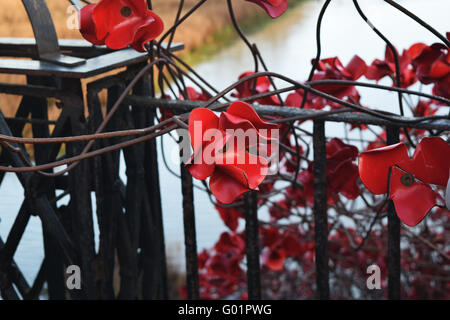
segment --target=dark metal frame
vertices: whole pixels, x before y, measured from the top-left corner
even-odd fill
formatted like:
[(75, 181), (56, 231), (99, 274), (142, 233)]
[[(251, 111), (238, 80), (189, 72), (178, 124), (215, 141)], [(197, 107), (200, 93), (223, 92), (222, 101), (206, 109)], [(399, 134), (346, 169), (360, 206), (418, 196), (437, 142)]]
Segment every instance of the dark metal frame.
[[(3, 299), (37, 299), (45, 281), (48, 285), (50, 299), (136, 299), (163, 299), (168, 297), (167, 275), (156, 144), (154, 138), (139, 144), (131, 144), (122, 149), (127, 167), (127, 185), (119, 177), (119, 149), (80, 162), (68, 175), (46, 177), (36, 172), (16, 172), (25, 192), (25, 199), (5, 242), (0, 239), (0, 293)], [(35, 33), (35, 39), (0, 39), (0, 56), (28, 57), (35, 60), (0, 59), (0, 73), (22, 74), (27, 76), (27, 85), (0, 84), (0, 92), (21, 95), (22, 99), (15, 117), (7, 119), (0, 112), (0, 134), (21, 138), (25, 123), (31, 123), (34, 137), (72, 137), (95, 132), (104, 119), (99, 93), (106, 88), (108, 94), (107, 111), (112, 109), (117, 101), (126, 107), (118, 108), (105, 127), (105, 133), (151, 127), (155, 124), (156, 109), (160, 108), (180, 114), (206, 104), (189, 101), (170, 101), (156, 98), (149, 77), (142, 77), (123, 101), (119, 99), (120, 94), (139, 72), (153, 63), (158, 54), (170, 55), (170, 51), (180, 50), (183, 45), (168, 45), (169, 50), (162, 50), (159, 46), (142, 55), (129, 49), (112, 52), (104, 47), (95, 47), (84, 41), (58, 41), (44, 0), (23, 0)], [(292, 120), (309, 119), (314, 121), (313, 143), (314, 151), (314, 206), (317, 297), (324, 300), (330, 297), (328, 261), (328, 238), (325, 123), (329, 121), (383, 126), (387, 129), (389, 145), (399, 141), (399, 130), (406, 127), (441, 131), (450, 130), (450, 120), (442, 118), (416, 119), (393, 115), (358, 113), (348, 110), (328, 112), (295, 108), (264, 106), (253, 106), (258, 113), (265, 116), (276, 115)], [(43, 226), (45, 257), (37, 277), (30, 287), (12, 259), (32, 213), (39, 216)], [(200, 298), (198, 277), (193, 182), (189, 172), (181, 167), (188, 299)], [(249, 192), (245, 198), (245, 208), (248, 294), (250, 299), (260, 299), (262, 295), (259, 256), (257, 193)], [(388, 210), (388, 248), (389, 298), (400, 299), (400, 223), (391, 203)], [(23, 144), (11, 143), (10, 148), (2, 147), (0, 164), (17, 168), (29, 166), (30, 161)], [(35, 144), (33, 149), (37, 166), (58, 160), (62, 143)], [(64, 267), (77, 263), (83, 270), (82, 291), (69, 291), (65, 289)], [(99, 253), (95, 253), (90, 192), (95, 192), (100, 236)], [(234, 17), (231, 1), (228, 2), (233, 23), (255, 58), (255, 72), (260, 64), (267, 71), (257, 48), (248, 42), (240, 30)], [(57, 121), (49, 121), (47, 112), (49, 96), (61, 101), (62, 112)], [(129, 141), (129, 137), (117, 135), (106, 139), (94, 141), (95, 150)], [(64, 143), (67, 158), (81, 154), (86, 146), (85, 142), (68, 142)], [(82, 90), (81, 80), (120, 68), (126, 69), (114, 75), (102, 76), (88, 83), (86, 92)], [(113, 275), (116, 258), (120, 266), (121, 283), (118, 295), (114, 292)], [(56, 190), (63, 190), (63, 195), (70, 195), (69, 206), (57, 206)], [(226, 106), (214, 102), (232, 89), (228, 88), (207, 104), (217, 111)], [(321, 12), (318, 25), (318, 53), (316, 61), (320, 59), (320, 22), (330, 1), (327, 0)], [(182, 18), (177, 17), (173, 30), (205, 1), (201, 1)], [(306, 92), (318, 93), (310, 86), (292, 82), (291, 90), (303, 87)], [(279, 75), (267, 72), (258, 75), (273, 78)], [(168, 69), (171, 75), (181, 70)], [(4, 172), (0, 172), (0, 184), (4, 177)], [(50, 134), (49, 125), (55, 126)], [(85, 108), (90, 116), (85, 118)], [(397, 88), (400, 96), (403, 89)], [(283, 92), (275, 88), (276, 94)], [(85, 106), (84, 95), (88, 98)]]

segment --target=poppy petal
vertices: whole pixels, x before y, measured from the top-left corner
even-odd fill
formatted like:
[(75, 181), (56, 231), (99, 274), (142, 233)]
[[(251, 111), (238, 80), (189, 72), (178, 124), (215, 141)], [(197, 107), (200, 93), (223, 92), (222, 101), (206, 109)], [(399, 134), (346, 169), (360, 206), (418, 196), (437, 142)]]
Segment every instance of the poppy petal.
[(405, 165), (410, 161), (407, 148), (403, 143), (396, 144), (385, 147), (371, 150), (361, 153), (358, 164), (360, 177), (365, 186), (374, 194), (383, 194), (387, 192), (388, 184), (389, 168), (394, 165), (397, 165), (407, 170)]
[(194, 154), (197, 154), (200, 148), (209, 142), (203, 141), (204, 136), (206, 131), (212, 129), (218, 129), (219, 123), (219, 118), (211, 110), (204, 108), (199, 108), (192, 111), (189, 117), (189, 131), (191, 143), (194, 149)]
[(348, 64), (345, 69), (351, 74), (352, 80), (356, 80), (360, 78), (361, 76), (365, 74), (367, 67), (366, 63), (358, 56), (356, 54)]
[(221, 170), (215, 170), (210, 179), (209, 185), (211, 190), (216, 199), (222, 203), (227, 204), (232, 203), (237, 197), (250, 190), (242, 184), (233, 177), (229, 175), (225, 172)]
[(413, 156), (412, 161), (411, 173), (412, 173), (420, 180), (427, 183), (444, 186), (446, 185), (449, 177), (450, 163), (450, 145), (440, 137), (424, 137), (418, 145)]
[(97, 36), (96, 27), (92, 15), (94, 9), (97, 4), (90, 4), (83, 7), (80, 12), (80, 32), (85, 39), (95, 45), (105, 45), (104, 39), (98, 39)]
[(148, 13), (142, 25), (140, 25), (134, 37), (133, 42), (131, 45), (136, 51), (141, 52), (146, 52), (145, 44), (153, 40), (161, 34), (164, 29), (164, 24), (162, 20), (159, 16), (149, 10)]
[(265, 10), (272, 18), (276, 18), (280, 16), (286, 11), (287, 7), (287, 0), (246, 0), (246, 1), (255, 3), (256, 4)]
[(186, 166), (193, 178), (200, 180), (204, 180), (208, 177), (211, 176), (214, 171), (215, 165), (215, 164), (200, 163), (200, 164), (195, 163), (191, 163), (186, 165)]
[(238, 101), (231, 104), (229, 108), (227, 109), (226, 113), (240, 118), (246, 119), (251, 122), (252, 125), (257, 129), (275, 129), (279, 127), (279, 126), (275, 124), (271, 124), (261, 119), (254, 109), (247, 103), (240, 101)]
[(393, 200), (397, 215), (402, 222), (409, 226), (414, 226), (421, 222), (423, 219), (432, 208), (437, 205), (437, 194), (428, 186), (415, 180), (412, 185), (407, 186), (402, 183), (402, 177), (406, 172), (396, 167), (392, 167), (389, 198)]

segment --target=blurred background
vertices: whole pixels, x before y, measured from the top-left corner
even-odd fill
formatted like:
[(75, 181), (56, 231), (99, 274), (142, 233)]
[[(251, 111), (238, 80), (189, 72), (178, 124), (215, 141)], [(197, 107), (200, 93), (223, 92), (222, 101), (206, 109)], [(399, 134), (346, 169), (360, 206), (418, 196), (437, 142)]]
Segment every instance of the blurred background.
[[(306, 80), (311, 66), (311, 60), (316, 54), (315, 30), (318, 14), (324, 1), (308, 0), (288, 0), (290, 8), (280, 19), (272, 20), (258, 6), (242, 0), (234, 0), (233, 4), (240, 23), (252, 42), (257, 44), (270, 70), (298, 80)], [(186, 49), (180, 55), (195, 67), (200, 74), (217, 88), (224, 88), (236, 81), (240, 74), (252, 68), (253, 59), (245, 45), (239, 41), (230, 24), (225, 0), (210, 0), (180, 27), (175, 36), (175, 41), (185, 43)], [(324, 18), (322, 30), (322, 58), (338, 56), (344, 65), (356, 54), (370, 64), (375, 58), (384, 59), (385, 44), (360, 17), (349, 0), (333, 0)], [(160, 165), (163, 209), (168, 258), (173, 272), (174, 281), (180, 281), (184, 263), (183, 231), (181, 192), (179, 180), (166, 169), (160, 156)], [(432, 43), (437, 41), (435, 36), (404, 15), (380, 0), (359, 0), (361, 7), (375, 26), (388, 37), (400, 52), (416, 42)], [(211, 247), (226, 228), (205, 193), (195, 190), (195, 201), (197, 218), (198, 250)], [(41, 227), (39, 219), (33, 216), (15, 257), (17, 263), (29, 282), (36, 276), (43, 254)], [(450, 0), (404, 0), (398, 2), (429, 23), (441, 33), (450, 31), (449, 15)], [(0, 189), (0, 235), (5, 239), (23, 199), (23, 190), (14, 175), (8, 174)], [(21, 1), (2, 1), (0, 16), (0, 37), (32, 37), (33, 33)], [(71, 13), (68, 9), (68, 1), (58, 0), (47, 0), (60, 38), (81, 39), (78, 30), (69, 30), (67, 23)], [(395, 94), (384, 93), (380, 95), (374, 94), (373, 90), (361, 88), (362, 104), (392, 111), (397, 105)], [(153, 0), (153, 10), (165, 20), (166, 29), (173, 24), (179, 0)], [(173, 171), (180, 172), (177, 160), (178, 151), (170, 137), (163, 137), (163, 144), (158, 140), (159, 147), (164, 149), (168, 164)], [(17, 97), (0, 94), (0, 107), (7, 117), (13, 115), (19, 101)], [(25, 79), (20, 76), (0, 75), (0, 82), (24, 83)], [(185, 0), (185, 6), (188, 10), (197, 0)], [(339, 134), (331, 123), (327, 130)], [(391, 85), (390, 79), (379, 83)], [(126, 174), (122, 169), (121, 176), (126, 181)], [(54, 108), (54, 118), (59, 112)], [(61, 203), (66, 203), (67, 199), (62, 198)]]

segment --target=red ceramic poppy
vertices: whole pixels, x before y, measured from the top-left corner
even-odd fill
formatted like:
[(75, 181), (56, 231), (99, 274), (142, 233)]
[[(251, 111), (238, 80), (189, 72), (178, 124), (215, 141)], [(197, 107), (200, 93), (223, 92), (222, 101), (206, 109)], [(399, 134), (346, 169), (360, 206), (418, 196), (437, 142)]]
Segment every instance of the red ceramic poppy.
[(276, 18), (280, 16), (286, 11), (287, 7), (287, 0), (245, 0), (251, 2), (252, 2), (256, 4), (265, 10), (272, 18)]
[[(386, 76), (391, 76), (389, 77), (394, 78), (396, 69), (394, 56), (390, 48), (386, 45), (385, 54), (385, 60), (375, 59), (372, 63), (367, 69), (366, 76), (369, 79), (378, 81)], [(414, 73), (414, 72), (410, 66), (411, 60), (411, 54), (409, 50), (404, 50), (401, 56), (399, 56), (400, 77), (401, 81), (401, 87), (406, 88), (410, 86), (416, 82), (417, 78)]]
[[(236, 87), (237, 93), (234, 93), (233, 96), (239, 99), (247, 98), (253, 95), (258, 94), (266, 93), (270, 91), (271, 83), (268, 77), (258, 77), (256, 81), (256, 87), (255, 85), (255, 81), (256, 80), (252, 79), (241, 84)], [(268, 97), (262, 98), (257, 100), (257, 102), (263, 105), (280, 105), (280, 101), (276, 95), (273, 95)], [(249, 71), (244, 73), (239, 76), (239, 80), (240, 80), (255, 73), (253, 72)]]
[[(195, 88), (191, 87), (186, 87), (186, 91), (188, 100), (195, 101), (208, 101), (211, 97), (208, 93), (204, 92), (198, 92)], [(184, 100), (183, 96), (180, 92), (180, 100)]]
[[(326, 146), (327, 158), (327, 180), (328, 184), (327, 193), (328, 203), (332, 204), (335, 203), (336, 198), (340, 193), (348, 199), (354, 199), (358, 197), (360, 193), (357, 183), (358, 173), (358, 168), (354, 162), (358, 154), (358, 149), (354, 146), (343, 143), (340, 139), (334, 138), (328, 142)], [(313, 205), (314, 201), (314, 184), (313, 163), (311, 163), (306, 170), (299, 173), (297, 181), (303, 185), (303, 190), (296, 188), (288, 188), (287, 190), (289, 195), (296, 200), (299, 206)]]
[(237, 209), (233, 207), (227, 208), (216, 206), (217, 211), (218, 211), (221, 218), (225, 224), (231, 231), (235, 231), (238, 227), (239, 223), (239, 219), (242, 215), (241, 214)]
[(262, 259), (263, 264), (272, 270), (277, 271), (283, 268), (285, 259), (292, 256), (297, 256), (303, 253), (303, 249), (300, 243), (296, 233), (291, 234), (289, 231), (282, 231), (274, 227), (270, 227), (261, 231), (263, 247), (267, 247), (263, 254)]
[[(225, 131), (240, 129), (244, 131), (252, 129), (266, 141), (271, 138), (263, 133), (261, 129), (269, 130), (277, 128), (277, 126), (264, 122), (256, 113), (250, 105), (242, 102), (235, 102), (219, 118), (210, 109), (200, 108), (192, 111), (189, 120), (189, 132), (194, 154), (187, 166), (192, 176), (197, 179), (202, 180), (210, 177), (209, 186), (216, 199), (222, 203), (230, 203), (243, 193), (250, 190), (257, 190), (259, 185), (264, 180), (267, 173), (268, 163), (266, 159), (258, 155), (251, 154), (245, 150), (223, 150), (227, 142), (232, 137)], [(217, 141), (213, 138), (208, 141), (204, 134), (211, 130), (217, 130), (220, 134), (221, 141)], [(213, 159), (206, 159), (205, 157), (207, 149), (212, 150)], [(199, 124), (201, 124), (201, 130), (199, 130)]]
[(359, 159), (359, 171), (361, 180), (373, 194), (382, 194), (389, 193), (389, 197), (394, 203), (399, 218), (406, 224), (410, 226), (416, 225), (423, 219), (430, 209), (438, 204), (439, 195), (430, 188), (428, 184), (446, 186), (449, 178), (450, 162), (450, 146), (441, 138), (434, 137), (423, 139), (418, 145), (411, 159), (408, 155), (408, 149), (404, 143), (397, 144), (364, 152)]
[(80, 31), (84, 38), (94, 44), (99, 45), (105, 44), (112, 49), (122, 49), (130, 45), (137, 51), (142, 52), (146, 51), (144, 45), (155, 38), (160, 35), (164, 28), (164, 24), (160, 17), (148, 9), (146, 0), (100, 0), (98, 3), (85, 6), (80, 12)]
[[(356, 54), (344, 68), (341, 62), (337, 57), (320, 60), (317, 66), (317, 71), (314, 75), (312, 81), (324, 80), (350, 80), (354, 81), (360, 78), (366, 71), (367, 67), (365, 62), (359, 57)], [(336, 85), (332, 84), (327, 84), (325, 85), (316, 85), (314, 88), (323, 92), (334, 96), (337, 98), (341, 99), (345, 97), (354, 97), (356, 100), (359, 95), (355, 87), (353, 86)], [(320, 109), (324, 107), (328, 102), (322, 98), (315, 103), (320, 103), (315, 108)], [(329, 104), (333, 107), (342, 107), (338, 104)]]
[(409, 50), (412, 60), (412, 64), (420, 81), (425, 84), (434, 83), (433, 93), (450, 99), (450, 53), (447, 47), (438, 43), (428, 46), (422, 43), (416, 43)]

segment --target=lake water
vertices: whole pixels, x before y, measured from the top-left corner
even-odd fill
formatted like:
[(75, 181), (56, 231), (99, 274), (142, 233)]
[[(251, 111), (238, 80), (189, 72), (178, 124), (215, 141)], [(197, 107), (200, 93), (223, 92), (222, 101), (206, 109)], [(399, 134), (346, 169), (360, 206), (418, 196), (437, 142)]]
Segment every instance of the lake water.
[[(316, 55), (315, 34), (316, 21), (323, 1), (309, 1), (293, 10), (285, 17), (275, 20), (263, 29), (249, 37), (251, 41), (256, 42), (270, 70), (299, 80), (306, 80), (311, 65), (310, 61)], [(377, 58), (383, 58), (385, 45), (358, 15), (350, 0), (333, 0), (325, 16), (322, 31), (322, 58), (338, 56), (345, 65), (356, 53), (368, 63)], [(428, 43), (437, 42), (436, 37), (381, 0), (361, 0), (360, 5), (374, 25), (385, 34), (398, 49), (408, 48), (411, 44), (418, 41)], [(162, 198), (167, 251), (169, 258), (182, 268), (184, 264), (183, 258), (184, 246), (181, 202), (181, 188), (179, 180), (166, 169), (160, 156), (160, 163)], [(253, 60), (244, 44), (238, 42), (213, 57), (208, 61), (197, 65), (196, 70), (217, 88), (225, 88), (235, 81), (240, 74), (252, 68)], [(14, 258), (30, 283), (35, 277), (43, 257), (41, 223), (37, 217), (32, 217)], [(226, 228), (206, 195), (197, 188), (194, 193), (197, 223), (198, 250), (211, 247)], [(23, 190), (15, 176), (8, 173), (0, 188), (0, 236), (5, 239), (23, 200)], [(450, 8), (450, 0), (406, 0), (399, 2), (425, 20), (442, 33), (450, 30), (449, 16)], [(397, 110), (397, 97), (393, 94), (375, 94), (373, 90), (361, 88), (362, 104), (392, 111)], [(169, 164), (173, 171), (180, 172), (175, 160), (178, 152), (176, 146), (169, 137), (164, 137), (164, 145)], [(342, 127), (336, 124), (328, 124), (326, 133), (333, 137), (342, 135)], [(123, 167), (121, 173), (122, 179), (126, 179)], [(68, 200), (62, 199), (60, 205)]]

